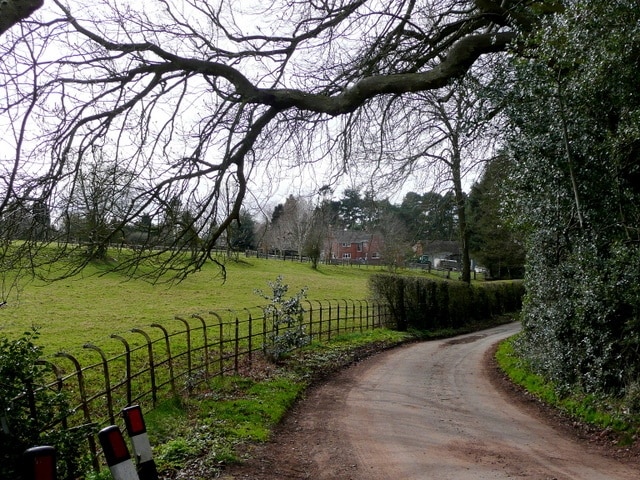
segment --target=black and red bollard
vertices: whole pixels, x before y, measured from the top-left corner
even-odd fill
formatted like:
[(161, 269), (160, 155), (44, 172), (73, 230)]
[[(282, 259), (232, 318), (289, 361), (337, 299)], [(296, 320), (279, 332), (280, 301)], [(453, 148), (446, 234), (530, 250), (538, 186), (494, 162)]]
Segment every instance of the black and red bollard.
[(56, 458), (55, 449), (50, 446), (40, 446), (27, 449), (24, 453), (24, 476), (25, 480), (57, 480), (56, 467)]
[(159, 478), (156, 466), (152, 456), (152, 451), (140, 405), (130, 406), (122, 410), (127, 432), (131, 440), (132, 445), (138, 464), (138, 473), (140, 480), (158, 480)]
[(101, 445), (109, 468), (114, 480), (140, 480), (137, 473), (121, 431), (117, 426), (113, 425), (103, 429), (97, 434)]

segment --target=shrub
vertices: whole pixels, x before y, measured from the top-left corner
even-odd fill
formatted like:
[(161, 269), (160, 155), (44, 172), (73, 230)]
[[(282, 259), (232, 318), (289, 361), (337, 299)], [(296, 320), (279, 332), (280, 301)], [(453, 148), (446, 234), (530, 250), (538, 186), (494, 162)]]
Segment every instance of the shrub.
[(39, 361), (43, 349), (34, 343), (38, 337), (37, 331), (34, 330), (13, 341), (6, 338), (0, 339), (0, 417), (2, 425), (0, 432), (0, 478), (21, 479), (22, 457), (25, 450), (33, 446), (48, 445), (55, 447), (58, 461), (58, 478), (77, 478), (83, 470), (81, 442), (86, 432), (81, 429), (69, 430), (49, 428), (59, 423), (70, 411), (66, 396), (62, 393), (45, 387), (47, 375), (46, 366)]
[(271, 332), (267, 336), (267, 340), (263, 346), (263, 350), (268, 359), (275, 362), (291, 351), (308, 344), (310, 340), (303, 324), (303, 317), (305, 310), (302, 304), (302, 299), (306, 298), (306, 288), (301, 289), (297, 294), (288, 298), (284, 297), (288, 291), (288, 285), (282, 283), (282, 276), (278, 276), (275, 282), (268, 282), (272, 292), (268, 295), (261, 290), (255, 292), (270, 303), (263, 308), (265, 316), (271, 319), (273, 327)]

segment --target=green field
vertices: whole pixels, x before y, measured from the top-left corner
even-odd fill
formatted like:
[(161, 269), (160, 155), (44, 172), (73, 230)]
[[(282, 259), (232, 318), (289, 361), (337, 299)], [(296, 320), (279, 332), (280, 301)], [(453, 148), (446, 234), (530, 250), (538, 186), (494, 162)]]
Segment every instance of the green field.
[(179, 284), (153, 284), (140, 280), (132, 280), (118, 274), (102, 274), (100, 267), (90, 267), (79, 276), (51, 283), (31, 281), (9, 291), (6, 297), (8, 304), (0, 309), (0, 335), (15, 338), (32, 326), (36, 326), (40, 333), (39, 343), (44, 345), (47, 353), (78, 348), (86, 342), (99, 342), (113, 333), (121, 333), (135, 327), (143, 327), (155, 322), (162, 323), (169, 321), (177, 315), (205, 314), (211, 311), (224, 312), (230, 309), (239, 310), (264, 304), (264, 300), (254, 293), (256, 289), (269, 290), (268, 283), (281, 274), (290, 294), (308, 286), (308, 300), (338, 299), (365, 299), (369, 297), (367, 283), (369, 275), (381, 271), (375, 268), (321, 265), (314, 271), (308, 263), (250, 258), (241, 258), (240, 262), (230, 261), (226, 263), (227, 277), (224, 283), (218, 267), (211, 263)]

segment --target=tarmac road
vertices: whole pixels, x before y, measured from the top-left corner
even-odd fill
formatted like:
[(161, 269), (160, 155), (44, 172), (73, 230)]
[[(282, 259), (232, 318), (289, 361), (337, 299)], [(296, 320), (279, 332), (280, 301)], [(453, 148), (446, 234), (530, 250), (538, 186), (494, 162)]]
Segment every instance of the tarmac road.
[(347, 370), (312, 392), (299, 404), (270, 444), (255, 452), (255, 459), (225, 478), (293, 479), (408, 480), (414, 479), (461, 480), (474, 479), (596, 480), (639, 479), (638, 462), (624, 462), (605, 456), (596, 447), (578, 441), (563, 429), (555, 427), (496, 388), (489, 378), (485, 354), (496, 342), (517, 332), (519, 324), (510, 324), (489, 330), (447, 340), (416, 343), (379, 354)]

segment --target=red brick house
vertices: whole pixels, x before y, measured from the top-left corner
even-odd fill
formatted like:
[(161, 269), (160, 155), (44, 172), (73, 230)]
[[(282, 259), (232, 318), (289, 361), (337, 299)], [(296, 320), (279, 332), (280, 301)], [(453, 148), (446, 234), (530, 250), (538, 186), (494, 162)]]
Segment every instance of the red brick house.
[(325, 261), (336, 262), (378, 264), (381, 262), (381, 257), (383, 246), (384, 246), (382, 237), (378, 234), (359, 231), (333, 231), (325, 245), (323, 255)]

